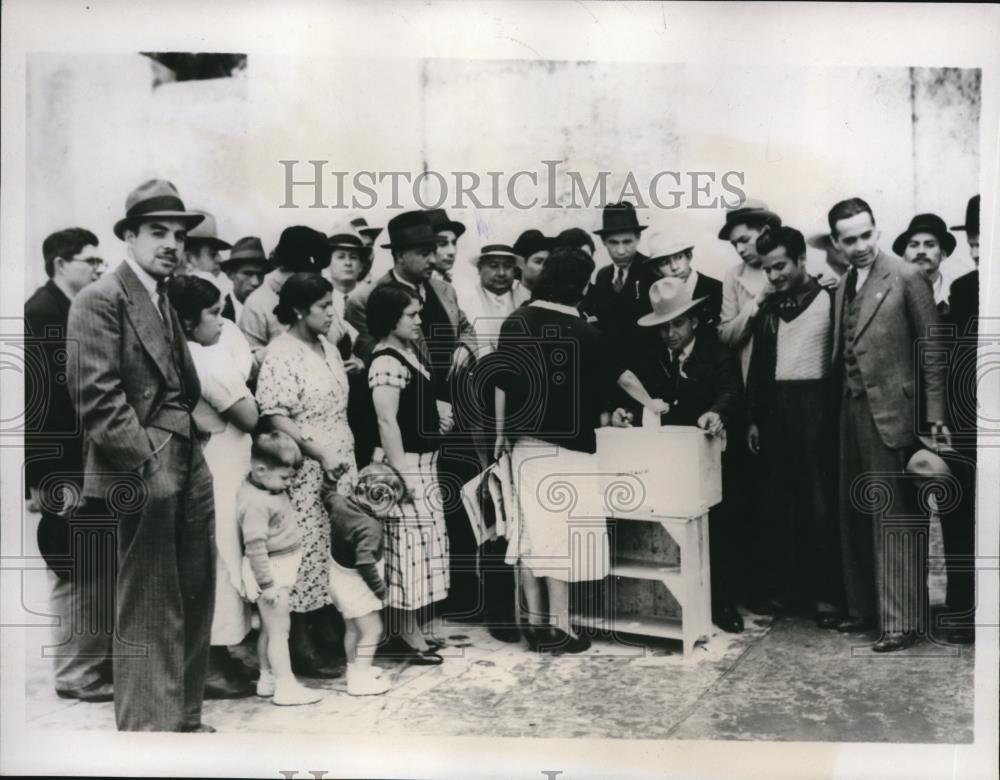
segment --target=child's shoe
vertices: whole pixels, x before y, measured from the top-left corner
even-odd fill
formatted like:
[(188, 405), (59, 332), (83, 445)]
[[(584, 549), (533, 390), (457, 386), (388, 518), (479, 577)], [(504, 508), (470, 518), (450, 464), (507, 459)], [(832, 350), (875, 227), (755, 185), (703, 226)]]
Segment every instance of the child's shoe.
[(276, 680), (272, 702), (276, 705), (283, 706), (305, 705), (318, 702), (322, 697), (319, 691), (302, 685), (293, 677), (287, 680)]
[(376, 695), (384, 694), (393, 687), (389, 681), (378, 676), (380, 671), (373, 667), (359, 667), (353, 664), (348, 664), (346, 677), (347, 683), (347, 692), (353, 696)]
[(276, 682), (273, 673), (261, 670), (256, 686), (256, 695), (262, 697), (270, 697), (274, 695)]

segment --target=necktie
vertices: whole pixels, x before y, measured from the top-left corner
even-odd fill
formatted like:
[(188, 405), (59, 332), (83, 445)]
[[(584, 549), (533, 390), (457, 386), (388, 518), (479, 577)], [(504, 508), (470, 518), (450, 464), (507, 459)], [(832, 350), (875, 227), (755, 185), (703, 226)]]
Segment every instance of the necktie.
[(168, 340), (172, 341), (173, 338), (169, 304), (166, 291), (166, 284), (163, 280), (157, 283), (158, 304), (158, 308)]
[(625, 282), (625, 269), (620, 266), (616, 267), (615, 277), (613, 281), (613, 288), (616, 293), (620, 293), (624, 286)]
[(847, 301), (853, 301), (857, 293), (858, 272), (856, 267), (852, 267), (848, 273), (845, 288), (845, 296)]
[(937, 304), (937, 309), (940, 316), (945, 317), (949, 314), (950, 310), (950, 306), (948, 301), (942, 301)]
[(221, 316), (235, 323), (235, 310), (231, 294), (227, 294), (225, 297), (225, 302), (221, 314)]

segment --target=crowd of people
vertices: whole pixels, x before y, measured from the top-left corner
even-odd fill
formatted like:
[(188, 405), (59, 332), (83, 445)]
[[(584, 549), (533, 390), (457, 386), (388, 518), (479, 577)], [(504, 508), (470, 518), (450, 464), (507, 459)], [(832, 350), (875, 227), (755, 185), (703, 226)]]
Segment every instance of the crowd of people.
[[(41, 513), (38, 543), (54, 573), (53, 606), (69, 628), (55, 663), (55, 689), (67, 699), (113, 701), (120, 730), (212, 731), (201, 719), (203, 698), (270, 697), (279, 705), (309, 704), (320, 694), (295, 679), (339, 677), (346, 656), (347, 693), (371, 696), (390, 687), (372, 658), (431, 665), (443, 664), (442, 643), (429, 628), (433, 615), (484, 623), (495, 638), (556, 654), (583, 652), (590, 643), (572, 621), (573, 583), (602, 581), (611, 572), (606, 528), (574, 524), (567, 509), (545, 499), (539, 484), (552, 472), (579, 476), (579, 491), (595, 471), (595, 428), (656, 423), (700, 427), (708, 437), (724, 436), (723, 501), (709, 512), (713, 621), (725, 632), (743, 631), (743, 608), (757, 614), (807, 613), (820, 627), (850, 634), (873, 632), (874, 652), (902, 650), (920, 639), (972, 642), (975, 456), (975, 380), (947, 375), (945, 362), (923, 359), (920, 344), (975, 354), (978, 272), (944, 285), (941, 269), (962, 230), (978, 264), (979, 197), (970, 200), (963, 225), (949, 229), (938, 215), (920, 214), (885, 252), (871, 207), (855, 197), (829, 209), (829, 234), (807, 238), (762, 202), (748, 200), (727, 212), (718, 236), (740, 259), (720, 282), (696, 269), (694, 243), (677, 234), (655, 232), (638, 251), (646, 227), (628, 202), (606, 206), (595, 234), (612, 261), (596, 272), (592, 233), (574, 226), (553, 237), (528, 229), (511, 244), (486, 244), (472, 258), (478, 282), (460, 291), (450, 281), (465, 226), (440, 209), (403, 212), (381, 229), (359, 218), (327, 235), (302, 225), (286, 228), (270, 254), (257, 236), (223, 241), (212, 215), (188, 210), (172, 183), (152, 179), (131, 192), (113, 233), (124, 243), (125, 259), (107, 274), (94, 233), (78, 227), (55, 232), (42, 244), (48, 282), (25, 303), (26, 350), (37, 369), (26, 372), (26, 484)], [(517, 496), (509, 536), (478, 544), (461, 499), (461, 487), (502, 456), (511, 459)], [(932, 511), (941, 517), (948, 568), (947, 611), (941, 627), (928, 625), (926, 529)], [(250, 633), (259, 614), (258, 674), (228, 652)], [(103, 529), (114, 535), (113, 554), (103, 558), (73, 539)], [(384, 232), (394, 267), (376, 280), (371, 275), (373, 245)], [(830, 273), (816, 279), (806, 268), (807, 244), (825, 249)], [(920, 485), (940, 485), (930, 502)]]

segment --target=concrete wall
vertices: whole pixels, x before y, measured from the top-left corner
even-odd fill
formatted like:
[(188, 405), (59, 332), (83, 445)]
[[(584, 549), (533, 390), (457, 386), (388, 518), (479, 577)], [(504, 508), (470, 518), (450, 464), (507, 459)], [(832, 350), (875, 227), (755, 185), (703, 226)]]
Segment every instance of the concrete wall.
[[(283, 227), (299, 222), (328, 232), (348, 215), (345, 209), (307, 209), (313, 200), (303, 187), (296, 190), (297, 209), (284, 209), (283, 159), (301, 160), (296, 176), (309, 175), (308, 159), (328, 160), (326, 171), (474, 171), (537, 171), (542, 198), (547, 186), (542, 160), (560, 160), (560, 171), (575, 170), (589, 183), (601, 169), (609, 171), (608, 194), (615, 198), (630, 170), (642, 185), (660, 170), (743, 172), (747, 194), (762, 198), (805, 233), (823, 231), (827, 208), (843, 196), (860, 195), (873, 204), (886, 247), (916, 211), (937, 210), (952, 225), (962, 220), (966, 199), (978, 189), (979, 71), (893, 68), (784, 68), (522, 60), (310, 59), (251, 54), (245, 77), (152, 86), (152, 64), (140, 55), (37, 54), (29, 57), (27, 245), (39, 253), (27, 260), (26, 293), (44, 280), (39, 249), (45, 234), (77, 224), (97, 232), (108, 261), (120, 259), (123, 245), (110, 233), (130, 188), (153, 175), (173, 180), (189, 206), (212, 210), (226, 239), (257, 233), (272, 248)], [(473, 254), (480, 240), (512, 240), (525, 228), (599, 227), (599, 209), (453, 209), (448, 209), (471, 228), (460, 244), (459, 284), (471, 283), (474, 271), (461, 259)], [(715, 238), (723, 213), (717, 208), (644, 209), (642, 218), (661, 228), (689, 233), (695, 240), (697, 266), (717, 276), (736, 260), (733, 250)], [(378, 206), (364, 213), (370, 223), (384, 225), (389, 216), (389, 182), (382, 184)], [(569, 182), (563, 175), (556, 179), (557, 202), (569, 202)], [(955, 275), (968, 265), (963, 241), (948, 274)], [(325, 202), (334, 203), (333, 177), (326, 178)], [(378, 251), (376, 273), (390, 264), (386, 252)], [(405, 186), (399, 199), (404, 208), (416, 205)], [(810, 262), (820, 271), (823, 257), (810, 255)], [(711, 197), (727, 194), (716, 184)]]

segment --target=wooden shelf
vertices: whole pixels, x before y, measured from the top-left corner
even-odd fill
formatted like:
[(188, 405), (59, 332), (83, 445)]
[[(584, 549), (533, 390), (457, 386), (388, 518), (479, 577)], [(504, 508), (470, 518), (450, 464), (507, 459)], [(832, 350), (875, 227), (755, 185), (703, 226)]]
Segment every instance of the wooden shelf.
[(642, 615), (623, 614), (615, 617), (607, 617), (575, 615), (571, 617), (571, 622), (581, 626), (607, 631), (611, 631), (619, 633), (658, 637), (670, 639), (683, 639), (682, 623), (680, 619), (663, 617), (653, 617)]
[(611, 574), (615, 576), (664, 582), (671, 588), (681, 582), (681, 569), (680, 565), (665, 564), (626, 558), (616, 558), (612, 560)]

